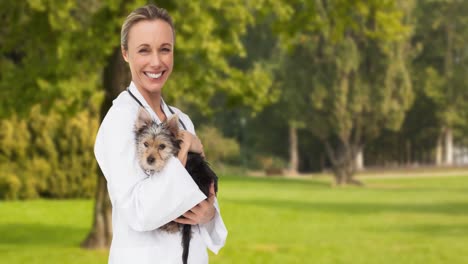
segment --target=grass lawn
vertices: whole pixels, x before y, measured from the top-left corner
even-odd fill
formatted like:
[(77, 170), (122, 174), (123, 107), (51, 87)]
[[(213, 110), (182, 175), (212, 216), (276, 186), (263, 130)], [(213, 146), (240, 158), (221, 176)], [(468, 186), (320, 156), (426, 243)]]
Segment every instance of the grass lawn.
[[(329, 178), (288, 179), (276, 178), (221, 177), (219, 197), (224, 219), (229, 231), (228, 242), (218, 255), (211, 254), (211, 263), (351, 263), (355, 264), (406, 263), (468, 263), (467, 247), (468, 243), (468, 175), (460, 176), (394, 178), (365, 178), (366, 187), (330, 188)], [(92, 201), (80, 200), (56, 201), (38, 200), (23, 202), (0, 202), (0, 262), (5, 264), (28, 263), (66, 264), (71, 263), (107, 263), (107, 251), (89, 251), (80, 249), (78, 245), (85, 237), (91, 225)]]

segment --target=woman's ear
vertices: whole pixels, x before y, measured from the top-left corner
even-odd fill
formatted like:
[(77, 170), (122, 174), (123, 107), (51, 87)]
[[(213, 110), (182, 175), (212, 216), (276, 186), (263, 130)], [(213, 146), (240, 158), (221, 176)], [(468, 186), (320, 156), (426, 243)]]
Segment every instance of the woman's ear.
[(128, 62), (128, 52), (122, 45), (121, 48), (122, 55), (125, 61)]

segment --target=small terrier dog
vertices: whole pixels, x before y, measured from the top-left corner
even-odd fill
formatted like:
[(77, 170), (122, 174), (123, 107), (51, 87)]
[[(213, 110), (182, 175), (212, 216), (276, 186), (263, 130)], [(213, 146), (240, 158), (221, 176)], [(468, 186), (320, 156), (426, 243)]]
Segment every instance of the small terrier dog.
[[(136, 144), (136, 151), (139, 164), (148, 176), (153, 174), (162, 170), (169, 158), (173, 156), (177, 157), (182, 140), (178, 139), (179, 130), (178, 123), (179, 121), (176, 115), (158, 125), (144, 108), (140, 108), (134, 129)], [(186, 164), (186, 169), (200, 189), (208, 198), (209, 194), (210, 184), (214, 184), (215, 194), (218, 192), (217, 184), (218, 178), (201, 155), (197, 153), (189, 152)], [(187, 262), (191, 237), (191, 225), (185, 224), (181, 225), (173, 221), (164, 225), (159, 229), (172, 233), (178, 232), (181, 228), (182, 234), (182, 244), (183, 250), (182, 259), (184, 264), (188, 263)]]

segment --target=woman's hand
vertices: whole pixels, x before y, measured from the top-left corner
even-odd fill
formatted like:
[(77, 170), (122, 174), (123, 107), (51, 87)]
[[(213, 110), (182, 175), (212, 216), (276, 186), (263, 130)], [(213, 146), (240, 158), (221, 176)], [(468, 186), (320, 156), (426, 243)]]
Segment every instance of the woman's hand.
[(182, 164), (185, 166), (187, 160), (187, 156), (188, 152), (200, 153), (203, 158), (205, 156), (202, 143), (201, 142), (196, 136), (191, 133), (187, 131), (180, 131), (178, 135), (178, 138), (183, 141), (182, 142), (180, 146), (181, 148), (179, 152), (178, 157)]
[(176, 222), (182, 224), (191, 224), (189, 225), (203, 224), (207, 223), (212, 220), (215, 215), (216, 210), (214, 206), (215, 197), (214, 182), (210, 186), (210, 194), (208, 198), (201, 202), (190, 210), (183, 214), (184, 217), (180, 217), (174, 220)]
[(178, 138), (182, 140), (181, 149), (187, 150), (187, 152), (192, 152), (202, 154), (203, 157), (204, 155), (204, 151), (203, 146), (201, 142), (198, 137), (187, 131), (180, 131), (178, 137)]

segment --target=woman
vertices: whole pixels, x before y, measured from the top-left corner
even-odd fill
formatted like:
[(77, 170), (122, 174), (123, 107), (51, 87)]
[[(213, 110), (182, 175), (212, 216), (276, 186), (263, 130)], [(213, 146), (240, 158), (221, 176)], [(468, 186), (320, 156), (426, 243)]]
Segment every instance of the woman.
[[(166, 10), (150, 5), (135, 9), (127, 18), (122, 27), (121, 36), (122, 55), (130, 67), (132, 79), (130, 86), (115, 99), (112, 106), (100, 126), (95, 143), (95, 156), (106, 179), (112, 205), (113, 237), (108, 263), (182, 263), (182, 250), (180, 233), (170, 233), (157, 229), (172, 220), (182, 224), (195, 224), (190, 245), (188, 263), (208, 263), (207, 247), (216, 254), (223, 245), (228, 234), (221, 217), (214, 191), (207, 197), (201, 192), (186, 171), (184, 165), (189, 151), (203, 153), (203, 147), (200, 141), (195, 135), (194, 127), (189, 117), (180, 111), (165, 104), (161, 96), (162, 89), (173, 69), (173, 56), (175, 35), (172, 20)], [(173, 157), (161, 172), (148, 177), (139, 166), (135, 154), (135, 146), (133, 129), (140, 104), (147, 110), (155, 121), (161, 122), (176, 113), (186, 130), (180, 135), (183, 141), (178, 157)]]

